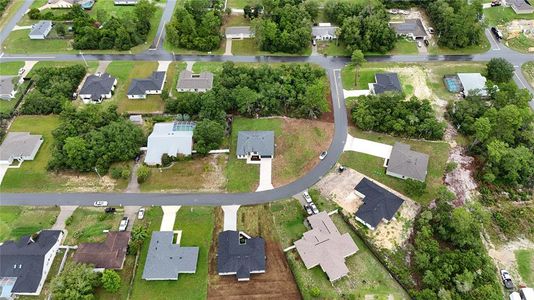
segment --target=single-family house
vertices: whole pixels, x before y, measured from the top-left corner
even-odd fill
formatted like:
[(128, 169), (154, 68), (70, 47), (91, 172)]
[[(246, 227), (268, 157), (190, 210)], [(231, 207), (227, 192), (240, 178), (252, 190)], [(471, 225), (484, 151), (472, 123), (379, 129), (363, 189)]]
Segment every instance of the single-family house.
[(462, 86), (461, 90), (464, 96), (474, 95), (478, 95), (482, 97), (487, 97), (488, 95), (486, 85), (486, 78), (479, 73), (458, 73), (457, 75)]
[(0, 165), (11, 165), (15, 159), (21, 163), (25, 160), (33, 160), (43, 142), (43, 138), (42, 135), (33, 135), (28, 132), (9, 132), (6, 136), (3, 142), (0, 146)]
[(178, 92), (205, 92), (212, 89), (213, 85), (213, 73), (205, 71), (199, 74), (195, 74), (188, 70), (183, 70), (185, 71), (180, 72), (176, 88)]
[(46, 38), (50, 32), (53, 26), (52, 21), (46, 20), (42, 21), (40, 21), (32, 26), (29, 34), (29, 38), (33, 40), (37, 39), (42, 40)]
[(391, 221), (402, 204), (403, 204), (404, 200), (375, 183), (367, 178), (363, 178), (355, 187), (356, 194), (363, 199), (363, 204), (358, 209), (355, 215), (356, 220), (357, 220), (372, 230), (376, 230), (375, 229), (381, 221), (387, 222)]
[(329, 23), (319, 23), (318, 26), (312, 26), (312, 37), (316, 40), (330, 40), (337, 39), (337, 32), (339, 28), (340, 27), (334, 26), (333, 26)]
[(0, 245), (0, 284), (2, 288), (1, 292), (2, 296), (21, 295), (39, 295), (43, 286), (47, 276), (63, 237), (63, 231), (59, 230), (43, 230), (30, 236), (23, 236), (17, 241), (8, 240)]
[(506, 3), (513, 9), (516, 14), (529, 14), (534, 13), (534, 7), (526, 0), (507, 0)]
[(390, 27), (395, 31), (398, 36), (407, 37), (415, 40), (418, 39), (425, 39), (427, 36), (427, 34), (421, 19), (407, 19), (402, 22), (393, 22), (389, 23)]
[(522, 300), (534, 300), (534, 288), (524, 287), (519, 289), (519, 293), (521, 297)]
[(193, 142), (193, 131), (195, 127), (195, 123), (186, 121), (182, 122), (176, 122), (156, 123), (151, 134), (148, 138), (147, 149), (147, 153), (144, 162), (148, 165), (156, 165), (161, 164), (161, 159), (164, 153), (165, 154), (176, 157), (178, 155), (191, 155)]
[(239, 131), (238, 135), (236, 151), (237, 157), (239, 159), (246, 159), (248, 163), (260, 163), (262, 158), (274, 158), (274, 131)]
[(307, 269), (310, 269), (318, 265), (326, 274), (331, 282), (340, 279), (348, 274), (349, 270), (345, 263), (345, 259), (358, 251), (358, 248), (351, 236), (347, 233), (341, 234), (327, 213), (323, 211), (307, 218), (308, 223), (312, 229), (304, 233), (302, 238), (294, 242), (295, 247)]
[(388, 92), (402, 93), (402, 87), (399, 79), (397, 73), (376, 73), (375, 76), (375, 83), (370, 83), (368, 84), (370, 92), (377, 95)]
[(152, 75), (145, 79), (133, 79), (129, 87), (127, 94), (128, 99), (146, 99), (147, 95), (161, 94), (165, 82), (166, 76), (166, 72), (162, 71), (157, 71), (150, 74)]
[(225, 32), (225, 37), (228, 39), (246, 39), (251, 38), (253, 37), (253, 33), (250, 26), (229, 26), (231, 27), (226, 27)]
[(227, 230), (220, 233), (218, 238), (217, 270), (219, 275), (236, 275), (238, 281), (249, 281), (251, 274), (265, 273), (266, 269), (265, 242), (263, 238), (259, 237), (252, 238), (245, 234), (237, 231)]
[(137, 4), (139, 0), (114, 0), (114, 5), (135, 5)]
[(79, 97), (86, 103), (101, 103), (105, 99), (111, 98), (117, 83), (117, 79), (109, 74), (107, 73), (97, 73), (87, 77), (82, 87), (79, 92)]
[(386, 161), (386, 174), (395, 177), (402, 179), (411, 179), (423, 182), (425, 181), (428, 167), (429, 155), (419, 152), (411, 150), (409, 145), (397, 142), (393, 146), (390, 157)]
[(17, 91), (15, 86), (14, 81), (17, 76), (0, 76), (0, 99), (5, 100), (10, 100), (14, 98), (15, 98)]
[(102, 271), (106, 269), (112, 269), (119, 270), (123, 268), (124, 262), (126, 257), (128, 245), (130, 238), (130, 231), (113, 231), (107, 233), (106, 240), (100, 243), (81, 243), (78, 247), (74, 255), (73, 260), (78, 263), (90, 264), (93, 265), (96, 271)]
[(198, 259), (199, 247), (183, 247), (178, 244), (173, 242), (175, 232), (169, 231), (154, 231), (152, 235), (142, 276), (146, 280), (178, 280), (179, 273), (186, 273), (191, 274), (195, 273)]
[(56, 9), (65, 8), (72, 8), (73, 5), (78, 4), (83, 8), (86, 9), (91, 9), (95, 3), (96, 0), (48, 0), (48, 4), (47, 7), (50, 8)]

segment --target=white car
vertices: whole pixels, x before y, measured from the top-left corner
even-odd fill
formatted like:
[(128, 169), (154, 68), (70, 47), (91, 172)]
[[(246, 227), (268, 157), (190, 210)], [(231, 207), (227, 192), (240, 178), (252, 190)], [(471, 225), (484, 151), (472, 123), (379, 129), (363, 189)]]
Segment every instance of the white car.
[(95, 203), (94, 201), (94, 206), (97, 207), (105, 207), (109, 204), (108, 203), (107, 201), (96, 201)]
[(140, 210), (139, 208), (138, 215), (139, 216), (137, 216), (139, 220), (143, 219), (144, 217), (145, 212), (145, 208), (141, 208)]
[(123, 217), (120, 223), (119, 227), (119, 231), (126, 231), (129, 221), (128, 217)]
[(20, 68), (18, 72), (18, 74), (19, 76), (23, 74), (25, 71), (25, 69), (24, 68)]
[(310, 216), (314, 214), (312, 209), (309, 205), (305, 205), (304, 207), (309, 217)]
[(514, 285), (513, 284), (512, 279), (508, 271), (506, 270), (500, 270), (500, 272), (503, 284), (507, 289), (513, 289)]
[(326, 151), (324, 151), (320, 154), (319, 159), (322, 160), (327, 156), (328, 152)]
[(313, 203), (311, 203), (310, 206), (314, 214), (318, 214), (319, 212), (319, 211), (315, 204)]
[(303, 197), (308, 204), (311, 203), (312, 203), (312, 199), (308, 192), (306, 191), (305, 191), (302, 193)]

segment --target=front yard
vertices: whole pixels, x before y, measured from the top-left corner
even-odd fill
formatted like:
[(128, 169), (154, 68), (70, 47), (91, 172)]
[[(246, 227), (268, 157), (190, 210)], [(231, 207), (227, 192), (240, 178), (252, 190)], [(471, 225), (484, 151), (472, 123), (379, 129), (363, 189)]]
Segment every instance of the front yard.
[(528, 37), (524, 34), (520, 34), (520, 35), (507, 41), (507, 44), (510, 48), (523, 53), (529, 53), (529, 48), (534, 48), (534, 39)]
[(7, 240), (16, 240), (25, 235), (30, 235), (44, 229), (48, 229), (54, 224), (59, 213), (59, 207), (40, 207), (18, 206), (5, 206), (0, 209), (0, 242), (3, 242)]
[(117, 209), (117, 213), (105, 213), (103, 208), (82, 207), (78, 207), (66, 222), (66, 229), (69, 233), (65, 239), (64, 245), (78, 245), (79, 243), (94, 242), (103, 242), (106, 238), (106, 234), (103, 230), (118, 230), (119, 224), (123, 216), (123, 209)]
[(497, 25), (502, 25), (507, 23), (513, 20), (520, 19), (527, 19), (531, 20), (534, 19), (534, 14), (523, 14), (519, 15), (515, 13), (511, 7), (506, 7), (500, 6), (498, 7), (494, 7), (483, 10), (484, 14), (484, 18), (488, 25), (492, 26)]
[(254, 38), (249, 38), (251, 39), (235, 40), (232, 41), (232, 55), (239, 55), (254, 56), (259, 55), (282, 56), (309, 56), (311, 53), (311, 42), (308, 48), (304, 52), (300, 53), (290, 53), (276, 52), (274, 53), (260, 50)]
[(534, 87), (534, 61), (529, 61), (521, 66), (521, 69), (525, 77), (528, 81), (529, 84), (533, 87)]

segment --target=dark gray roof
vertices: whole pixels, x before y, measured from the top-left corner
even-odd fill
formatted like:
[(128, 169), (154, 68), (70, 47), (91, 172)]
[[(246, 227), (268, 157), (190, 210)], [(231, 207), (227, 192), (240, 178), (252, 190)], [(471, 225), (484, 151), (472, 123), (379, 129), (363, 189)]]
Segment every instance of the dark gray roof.
[(163, 86), (165, 75), (165, 71), (157, 71), (150, 74), (152, 75), (145, 79), (133, 79), (129, 87), (127, 95), (145, 95), (147, 90), (161, 90)]
[(527, 1), (523, 0), (507, 0), (507, 2), (511, 5), (513, 9), (520, 12), (524, 12), (528, 13), (533, 11), (534, 9)]
[(10, 99), (11, 94), (14, 89), (15, 85), (13, 83), (13, 79), (17, 77), (18, 76), (0, 76), (0, 98), (3, 99)]
[(99, 74), (95, 74), (88, 76), (85, 81), (83, 86), (78, 94), (86, 95), (84, 94), (90, 94), (92, 100), (100, 100), (101, 95), (110, 93), (115, 82), (116, 78), (107, 73)]
[(427, 154), (422, 153), (411, 150), (409, 145), (397, 142), (393, 147), (388, 163), (387, 170), (388, 172), (392, 172), (409, 178), (416, 179), (420, 181), (425, 181), (427, 170), (429, 158)]
[(13, 293), (34, 293), (38, 288), (42, 274), (45, 254), (56, 244), (61, 233), (61, 230), (42, 230), (32, 243), (29, 236), (25, 236), (17, 241), (7, 241), (0, 245), (0, 277), (16, 277), (17, 279), (12, 290)]
[(404, 201), (404, 200), (383, 188), (366, 178), (363, 178), (354, 189), (365, 196), (363, 200), (364, 204), (360, 206), (355, 216), (362, 220), (366, 223), (375, 228), (380, 223), (382, 219), (391, 220)]
[(173, 237), (174, 233), (171, 231), (158, 231), (152, 233), (152, 235), (146, 260), (142, 277), (144, 279), (150, 280), (165, 279), (178, 279), (179, 273), (195, 273), (198, 257), (199, 247), (182, 247), (178, 244), (173, 244)]
[(245, 155), (251, 152), (257, 152), (261, 156), (274, 156), (274, 131), (239, 131), (238, 134), (237, 146), (236, 150), (238, 156)]
[(410, 34), (417, 38), (421, 38), (426, 36), (427, 35), (424, 27), (422, 23), (421, 19), (407, 19), (402, 23), (390, 23), (390, 26), (394, 29), (397, 34), (405, 35), (409, 35)]
[(201, 72), (200, 74), (196, 75), (192, 72), (188, 70), (184, 70), (179, 74), (179, 78), (177, 84), (177, 89), (211, 89), (213, 85), (213, 73), (209, 72)]
[(377, 73), (375, 76), (376, 83), (373, 84), (374, 88), (375, 94), (379, 94), (387, 92), (402, 92), (402, 88), (397, 74), (395, 73)]
[(40, 21), (32, 26), (32, 28), (30, 32), (30, 35), (43, 35), (48, 33), (49, 29), (52, 25), (52, 21), (46, 20), (44, 21)]
[(266, 264), (265, 251), (265, 242), (263, 238), (257, 237), (246, 239), (244, 244), (240, 244), (240, 235), (238, 231), (232, 231), (228, 230), (220, 233), (218, 237), (218, 254), (217, 267), (218, 273), (235, 273), (238, 279), (250, 279), (250, 273), (256, 271), (265, 271)]

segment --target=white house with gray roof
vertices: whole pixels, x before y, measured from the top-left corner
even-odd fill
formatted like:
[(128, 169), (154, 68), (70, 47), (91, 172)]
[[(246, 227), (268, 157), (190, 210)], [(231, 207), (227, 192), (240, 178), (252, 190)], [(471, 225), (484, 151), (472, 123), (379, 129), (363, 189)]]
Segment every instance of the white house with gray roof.
[(387, 169), (386, 170), (386, 174), (392, 176), (402, 179), (412, 179), (424, 182), (426, 178), (428, 166), (429, 155), (411, 150), (409, 145), (397, 142), (393, 147), (389, 158), (386, 162)]
[(166, 76), (166, 72), (162, 71), (157, 71), (150, 74), (152, 75), (145, 79), (133, 79), (129, 87), (127, 94), (128, 99), (146, 99), (147, 95), (152, 95), (161, 94), (165, 82)]
[(116, 86), (117, 82), (116, 78), (107, 73), (97, 73), (87, 77), (82, 87), (79, 92), (80, 97), (84, 103), (101, 103), (104, 99), (108, 99), (112, 97), (112, 94)]
[(185, 70), (180, 72), (177, 84), (177, 92), (205, 92), (211, 90), (213, 86), (213, 73), (205, 71), (199, 74), (195, 74), (189, 70)]
[(33, 135), (28, 132), (9, 132), (6, 136), (3, 142), (0, 146), (0, 165), (11, 165), (15, 159), (21, 163), (25, 160), (33, 160), (35, 157), (43, 141), (42, 135)]
[(194, 274), (196, 271), (199, 249), (199, 247), (183, 247), (179, 245), (179, 242), (173, 243), (175, 233), (171, 231), (154, 231), (152, 235), (142, 276), (146, 280), (178, 280), (179, 274), (181, 273)]
[(261, 162), (262, 158), (274, 158), (274, 131), (239, 131), (238, 135), (236, 151), (237, 157), (239, 159), (246, 159), (247, 163), (258, 164)]
[(463, 95), (465, 96), (474, 95), (478, 95), (482, 97), (487, 97), (488, 95), (486, 85), (486, 78), (479, 73), (458, 73), (457, 75), (462, 86)]
[(225, 35), (227, 39), (246, 39), (251, 38), (253, 37), (253, 33), (251, 30), (250, 26), (230, 26), (232, 27), (227, 27), (225, 30)]
[(52, 28), (52, 21), (46, 20), (44, 21), (40, 21), (32, 26), (31, 30), (29, 34), (29, 38), (33, 40), (37, 40), (38, 39), (42, 40), (46, 38), (50, 32)]
[(16, 87), (14, 83), (15, 78), (17, 78), (17, 76), (0, 76), (0, 99), (5, 100), (10, 100), (16, 97)]
[(162, 163), (162, 158), (163, 154), (176, 157), (179, 154), (188, 156), (192, 154), (193, 138), (193, 131), (195, 127), (195, 122), (167, 122), (165, 123), (157, 123), (155, 124), (152, 132), (148, 138), (147, 149), (147, 153), (144, 162), (148, 165), (157, 165)]
[(329, 23), (319, 23), (319, 26), (312, 26), (312, 35), (315, 40), (330, 40), (337, 39), (337, 30), (340, 28), (336, 26), (333, 26)]

